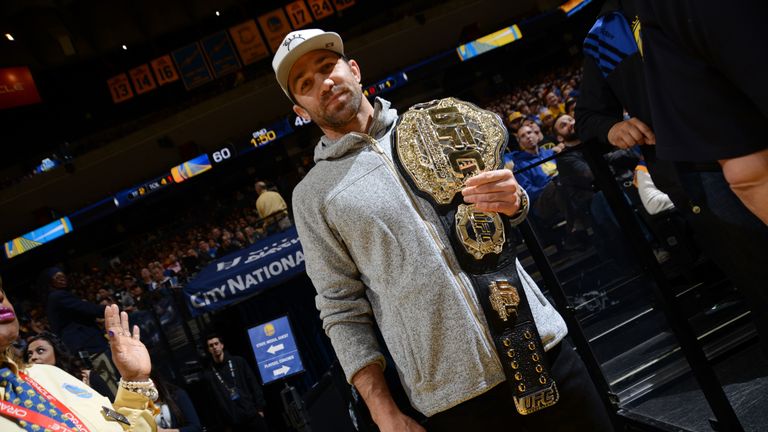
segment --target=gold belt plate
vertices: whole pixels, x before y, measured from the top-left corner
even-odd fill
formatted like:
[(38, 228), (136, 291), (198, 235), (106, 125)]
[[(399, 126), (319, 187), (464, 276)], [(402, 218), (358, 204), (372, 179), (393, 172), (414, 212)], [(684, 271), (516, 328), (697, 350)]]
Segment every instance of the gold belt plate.
[(552, 380), (550, 385), (531, 393), (519, 397), (514, 395), (513, 399), (516, 409), (520, 415), (527, 415), (548, 407), (555, 405), (559, 399), (559, 393), (555, 382)]
[(455, 195), (461, 191), (467, 179), (478, 173), (497, 169), (501, 164), (502, 152), (507, 140), (507, 131), (500, 119), (495, 113), (480, 108), (470, 103), (452, 98), (447, 98), (413, 106), (402, 115), (395, 132), (396, 141), (395, 146), (399, 160), (417, 188), (428, 195), (440, 206), (451, 203)]
[(504, 228), (500, 214), (493, 212), (482, 212), (476, 211), (474, 204), (470, 205), (460, 204), (455, 215), (455, 227), (457, 236), (465, 250), (477, 260), (482, 259), (486, 254), (501, 254), (505, 240), (505, 235)]

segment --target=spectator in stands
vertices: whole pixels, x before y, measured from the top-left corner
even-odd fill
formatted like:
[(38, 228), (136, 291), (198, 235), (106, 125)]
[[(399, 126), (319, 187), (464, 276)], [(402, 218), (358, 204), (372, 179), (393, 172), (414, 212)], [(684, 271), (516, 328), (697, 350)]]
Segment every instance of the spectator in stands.
[(508, 148), (515, 148), (519, 146), (516, 135), (518, 131), (522, 125), (525, 117), (522, 113), (518, 111), (514, 111), (508, 116), (507, 123), (507, 128), (509, 132), (509, 139)]
[(81, 363), (68, 349), (55, 334), (48, 332), (43, 332), (29, 338), (27, 347), (24, 358), (27, 363), (32, 364), (43, 364), (54, 365), (67, 372), (71, 375), (77, 378), (100, 394), (112, 400), (114, 395), (104, 380), (96, 373), (91, 370), (82, 367)]
[(256, 203), (256, 207), (260, 217), (264, 222), (263, 229), (269, 232), (283, 231), (293, 225), (288, 217), (287, 204), (281, 195), (275, 191), (268, 190), (265, 182), (259, 181), (255, 183), (255, 190), (258, 196)]
[[(748, 299), (764, 356), (768, 359), (768, 298), (764, 281), (768, 279), (768, 250), (765, 246), (768, 242), (768, 228), (744, 207), (730, 188), (717, 163), (683, 164), (677, 166), (656, 158), (657, 139), (655, 122), (660, 119), (666, 124), (667, 135), (671, 135), (670, 122), (680, 121), (676, 115), (666, 118), (653, 113), (647, 90), (645, 60), (629, 24), (637, 16), (641, 3), (611, 0), (605, 3), (584, 44), (583, 79), (576, 111), (577, 130), (583, 140), (625, 148), (639, 144), (650, 173), (657, 187), (668, 195), (693, 229), (697, 243)], [(627, 48), (629, 52), (618, 65), (606, 64), (599, 51), (597, 41), (611, 48), (617, 44)], [(744, 131), (739, 127), (724, 127), (721, 120), (714, 129), (685, 127), (687, 132), (703, 133), (708, 140), (712, 137), (704, 130), (729, 131)], [(742, 122), (744, 118), (733, 118), (729, 112), (722, 115), (706, 115), (705, 119), (728, 119), (727, 123)], [(708, 98), (701, 104), (693, 104), (686, 99), (686, 108), (696, 105), (731, 110), (731, 105), (716, 106)], [(696, 140), (685, 143), (657, 143), (660, 147), (697, 144)], [(757, 115), (757, 110), (746, 108), (750, 116)], [(759, 122), (747, 123), (749, 128), (758, 127)], [(675, 63), (691, 59), (669, 59)], [(696, 97), (707, 94), (697, 89)], [(707, 66), (700, 71), (715, 71)], [(677, 1), (669, 5), (676, 8)], [(628, 119), (623, 115), (626, 108)], [(655, 94), (663, 100), (664, 95)]]
[(46, 270), (47, 286), (43, 288), (44, 295), (47, 295), (46, 304), (46, 312), (52, 331), (60, 336), (65, 345), (73, 352), (87, 351), (91, 354), (99, 353), (107, 349), (107, 340), (96, 324), (96, 320), (104, 315), (104, 306), (88, 302), (74, 295), (68, 289), (67, 277), (61, 269), (55, 267)]
[(214, 227), (211, 231), (211, 234), (209, 240), (213, 240), (215, 243), (219, 244), (222, 236), (222, 232), (218, 227)]
[[(185, 253), (182, 259), (183, 267), (185, 269), (187, 277), (191, 274), (198, 272), (204, 264), (203, 261), (195, 248), (189, 248)], [(206, 263), (210, 260), (206, 261)]]
[(575, 131), (575, 119), (568, 114), (560, 114), (555, 123), (555, 130), (558, 142), (562, 144), (569, 151), (563, 151), (557, 158), (558, 179), (561, 195), (565, 198), (568, 205), (568, 211), (569, 237), (571, 242), (579, 241), (586, 245), (586, 229), (589, 225), (590, 206), (594, 195), (593, 183), (594, 177), (581, 151), (575, 149), (581, 142)]
[(164, 288), (169, 289), (175, 285), (171, 277), (165, 274), (165, 271), (161, 265), (157, 264), (152, 266), (150, 271), (152, 275), (153, 280), (155, 283), (157, 288), (160, 289)]
[[(530, 214), (534, 219), (534, 224), (544, 234), (548, 234), (550, 226), (567, 217), (567, 205), (555, 182), (558, 172), (556, 162), (552, 160), (541, 162), (548, 158), (552, 158), (562, 147), (556, 147), (552, 149), (539, 149), (540, 136), (529, 126), (523, 126), (519, 129), (517, 137), (521, 150), (512, 152), (505, 157), (505, 163), (513, 161), (515, 176), (520, 185), (528, 193), (531, 204)], [(553, 239), (548, 239), (545, 241), (560, 241)]]
[(565, 104), (561, 102), (560, 98), (554, 91), (550, 91), (546, 96), (547, 109), (551, 115), (553, 119), (558, 117), (560, 115), (566, 113)]
[[(643, 73), (645, 77), (655, 133), (658, 137), (657, 149), (660, 158), (680, 162), (679, 167), (693, 173), (711, 171), (711, 166), (720, 166), (730, 188), (746, 207), (768, 227), (768, 145), (764, 132), (768, 117), (768, 93), (765, 87), (763, 71), (768, 70), (768, 39), (754, 36), (764, 26), (764, 18), (768, 13), (768, 3), (761, 1), (740, 2), (739, 7), (726, 7), (718, 1), (693, 0), (668, 2), (655, 0), (637, 2), (638, 14), (643, 25), (639, 32), (642, 36)], [(750, 229), (753, 223), (732, 218), (730, 222)], [(699, 183), (699, 188), (709, 188), (705, 183)]]
[(241, 230), (237, 230), (234, 235), (234, 240), (238, 243), (240, 248), (244, 247), (250, 244), (243, 231)]
[(656, 187), (648, 171), (647, 166), (642, 157), (635, 169), (635, 174), (633, 183), (638, 190), (639, 195), (644, 208), (648, 214), (655, 215), (667, 210), (674, 209), (674, 204), (668, 195)]
[(212, 260), (217, 258), (216, 249), (211, 249), (209, 243), (205, 240), (200, 240), (198, 243), (198, 247), (199, 255), (201, 262), (206, 263)]
[(575, 109), (577, 101), (576, 98), (571, 97), (566, 100), (565, 105), (566, 114), (570, 115), (570, 116), (575, 118)]
[(165, 269), (171, 271), (175, 274), (180, 273), (182, 269), (181, 264), (175, 254), (171, 253), (168, 256), (165, 262)]
[(267, 431), (267, 427), (264, 421), (264, 408), (266, 404), (261, 388), (246, 360), (241, 357), (231, 355), (224, 350), (225, 347), (220, 336), (216, 334), (209, 334), (206, 339), (206, 346), (212, 360), (209, 368), (204, 371), (204, 378), (210, 389), (210, 393), (214, 399), (226, 425), (233, 431), (247, 430), (256, 432)]
[(128, 313), (135, 311), (137, 307), (135, 300), (131, 294), (133, 288), (138, 285), (134, 276), (130, 274), (125, 274), (123, 278), (123, 288), (118, 294), (118, 298), (122, 309)]
[(240, 249), (239, 243), (234, 242), (231, 237), (227, 236), (222, 238), (221, 247), (220, 245), (219, 251), (222, 256), (229, 254), (236, 251)]
[(156, 371), (155, 367), (150, 377), (158, 389), (158, 398), (155, 404), (159, 411), (155, 418), (158, 428), (158, 432), (202, 432), (202, 426), (194, 406), (189, 396), (185, 390), (165, 380)]
[[(545, 135), (539, 125), (539, 124), (534, 121), (529, 126), (533, 132), (538, 138), (538, 144), (537, 144), (540, 149), (549, 149), (558, 152), (562, 150), (563, 146), (558, 144), (556, 136), (552, 135)], [(552, 124), (554, 125), (554, 120)]]
[(149, 292), (154, 291), (157, 287), (155, 282), (153, 281), (150, 270), (145, 267), (140, 270), (141, 281), (139, 284), (144, 288), (145, 292)]
[(146, 293), (142, 285), (134, 284), (130, 289), (130, 296), (134, 302), (134, 310), (151, 311), (152, 305), (149, 294)]
[[(53, 424), (48, 423), (50, 429), (65, 430), (79, 430), (74, 421), (63, 414), (68, 412), (73, 417), (79, 419), (93, 431), (107, 431), (122, 430), (142, 432), (155, 430), (150, 395), (156, 390), (149, 378), (151, 367), (148, 351), (140, 341), (137, 326), (132, 333), (126, 316), (121, 316), (117, 307), (105, 308), (103, 317), (107, 325), (114, 363), (122, 377), (120, 387), (113, 403), (83, 387), (83, 382), (54, 366), (39, 364), (26, 364), (19, 358), (12, 357), (10, 348), (19, 335), (19, 324), (12, 305), (6, 296), (0, 279), (0, 373), (4, 382), (2, 390), (6, 405), (0, 414), (0, 430), (7, 432), (42, 430), (46, 428), (43, 422), (28, 413), (33, 412), (54, 416)], [(102, 406), (110, 413), (116, 411), (130, 419), (130, 425), (121, 425), (105, 415)], [(26, 415), (20, 418), (13, 414)], [(58, 401), (53, 403), (52, 397)]]

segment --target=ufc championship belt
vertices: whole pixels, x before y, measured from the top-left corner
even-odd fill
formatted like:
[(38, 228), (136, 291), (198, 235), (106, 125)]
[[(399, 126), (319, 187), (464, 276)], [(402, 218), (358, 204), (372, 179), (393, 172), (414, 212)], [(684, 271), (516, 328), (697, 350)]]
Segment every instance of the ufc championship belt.
[[(525, 213), (513, 216), (514, 221), (498, 213), (476, 211), (474, 204), (464, 204), (461, 192), (467, 179), (479, 173), (499, 169), (503, 164), (502, 156), (509, 135), (497, 114), (451, 97), (413, 106), (399, 118), (392, 137), (393, 157), (401, 173), (415, 193), (429, 201), (438, 214), (462, 268), (469, 276), (482, 307), (508, 382), (512, 388), (516, 410), (524, 416), (555, 404), (559, 398), (558, 390), (548, 371), (542, 342), (536, 328), (528, 302), (517, 271), (515, 246), (504, 234), (525, 217)], [(527, 209), (527, 201), (521, 207)]]

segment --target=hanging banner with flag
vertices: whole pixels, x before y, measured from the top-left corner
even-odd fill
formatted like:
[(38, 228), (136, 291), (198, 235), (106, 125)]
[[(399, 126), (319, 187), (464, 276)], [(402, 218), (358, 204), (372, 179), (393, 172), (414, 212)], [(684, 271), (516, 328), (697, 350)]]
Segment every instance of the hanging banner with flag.
[(268, 44), (273, 52), (276, 52), (283, 39), (292, 29), (288, 19), (283, 9), (276, 9), (268, 13), (262, 15), (258, 17), (259, 23), (267, 39)]
[(229, 28), (229, 32), (241, 58), (244, 65), (248, 65), (268, 56), (269, 52), (265, 43), (254, 20), (250, 20)]
[(173, 51), (172, 56), (176, 64), (186, 89), (190, 90), (213, 80), (213, 76), (208, 66), (199, 44), (197, 42)]
[(195, 316), (222, 308), (240, 301), (281, 283), (303, 272), (305, 268), (303, 251), (295, 228), (290, 229), (263, 239), (251, 246), (225, 256), (202, 269), (198, 274), (183, 290), (191, 313)]
[(229, 73), (235, 72), (241, 67), (234, 49), (230, 41), (226, 31), (221, 31), (202, 39), (201, 42), (207, 57), (216, 77), (218, 78)]

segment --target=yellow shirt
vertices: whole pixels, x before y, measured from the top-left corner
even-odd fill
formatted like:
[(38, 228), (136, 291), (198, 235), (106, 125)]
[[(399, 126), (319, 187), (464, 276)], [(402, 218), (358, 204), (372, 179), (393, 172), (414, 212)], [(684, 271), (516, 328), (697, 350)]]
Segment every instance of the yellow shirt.
[(257, 211), (262, 219), (273, 214), (287, 209), (287, 204), (278, 192), (270, 191), (264, 191), (258, 198), (256, 202)]
[(547, 107), (553, 118), (557, 118), (558, 115), (566, 113), (565, 112), (565, 104), (563, 103), (558, 103), (556, 109), (554, 109), (551, 107)]
[[(118, 432), (122, 431), (145, 432), (151, 431), (156, 432), (157, 428), (152, 410), (154, 406), (147, 397), (118, 388), (115, 401), (111, 403), (107, 398), (101, 395), (76, 378), (55, 366), (39, 364), (34, 364), (23, 370), (29, 376), (43, 387), (76, 415), (91, 432)], [(4, 416), (0, 416), (0, 431), (6, 432), (25, 431), (15, 420)], [(102, 413), (102, 406), (114, 409), (126, 417), (131, 424), (130, 426), (113, 420), (108, 420)], [(5, 389), (0, 387), (0, 397), (4, 398)]]

